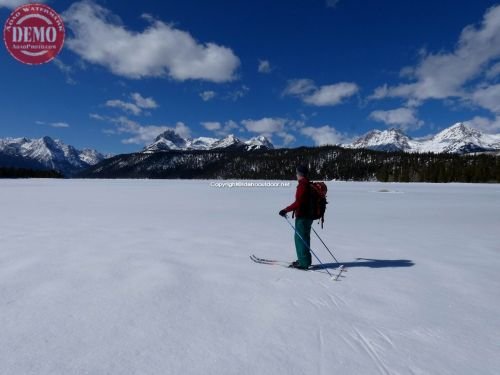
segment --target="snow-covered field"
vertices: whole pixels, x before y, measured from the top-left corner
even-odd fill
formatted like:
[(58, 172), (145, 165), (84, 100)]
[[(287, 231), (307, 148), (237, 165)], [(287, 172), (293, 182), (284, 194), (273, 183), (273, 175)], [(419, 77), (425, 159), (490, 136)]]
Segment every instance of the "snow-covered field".
[[(291, 228), (276, 212), (292, 201), (296, 183), (286, 188), (214, 188), (206, 181), (170, 181), (0, 180), (0, 375), (152, 374), (500, 374), (500, 185), (428, 184), (329, 183), (329, 201), (324, 231), (314, 226), (349, 270), (339, 282), (334, 282), (323, 272), (304, 272), (250, 262), (249, 254), (285, 260), (295, 260)], [(313, 239), (313, 247), (325, 262), (332, 263), (318, 239)]]

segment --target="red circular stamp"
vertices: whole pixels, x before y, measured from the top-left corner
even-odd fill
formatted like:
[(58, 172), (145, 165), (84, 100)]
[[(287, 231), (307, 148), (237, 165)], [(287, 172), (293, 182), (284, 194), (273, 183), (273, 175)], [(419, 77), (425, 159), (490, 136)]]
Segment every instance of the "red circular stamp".
[(20, 6), (13, 11), (6, 21), (4, 28), (4, 41), (7, 49), (14, 58), (23, 63), (33, 65), (47, 63), (56, 57), (63, 47), (65, 35), (65, 30), (62, 18), (51, 8), (43, 4), (33, 3)]

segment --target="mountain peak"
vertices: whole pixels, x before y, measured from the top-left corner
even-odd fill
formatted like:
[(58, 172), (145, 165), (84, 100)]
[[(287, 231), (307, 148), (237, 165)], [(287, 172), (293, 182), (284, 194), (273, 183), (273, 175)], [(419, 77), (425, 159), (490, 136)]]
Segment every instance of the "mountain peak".
[(473, 129), (462, 122), (457, 122), (451, 126), (444, 129), (443, 130), (443, 131), (452, 132), (461, 132), (466, 133), (472, 131), (473, 131)]
[(466, 125), (463, 123), (459, 122), (443, 130), (434, 136), (434, 140), (440, 142), (453, 140), (454, 141), (467, 139), (468, 138), (477, 140), (482, 136), (481, 132)]
[(385, 132), (393, 134), (406, 135), (401, 129), (392, 127), (385, 131)]
[(223, 139), (231, 140), (236, 141), (240, 141), (234, 134), (230, 134), (225, 137)]
[(454, 132), (460, 132), (464, 134), (480, 134), (481, 132), (462, 122), (457, 122), (451, 126), (443, 130), (443, 131)]
[(175, 130), (171, 129), (167, 129), (156, 137), (155, 141), (158, 141), (162, 139), (168, 140), (170, 141), (175, 145), (179, 147), (185, 144), (186, 143), (186, 139), (185, 139), (178, 134)]
[(356, 148), (367, 148), (376, 150), (391, 151), (404, 151), (410, 149), (409, 142), (410, 140), (408, 136), (403, 133), (400, 129), (395, 128), (391, 128), (383, 131), (377, 130), (373, 130), (367, 133), (352, 143), (351, 147)]
[(52, 145), (56, 143), (56, 141), (52, 138), (49, 136), (43, 136), (41, 139), (44, 143), (48, 145)]
[(211, 148), (236, 148), (242, 146), (243, 144), (234, 134), (230, 134), (217, 141), (213, 144)]
[(245, 142), (246, 145), (248, 150), (267, 149), (274, 149), (274, 146), (268, 138), (262, 135), (260, 135), (252, 138)]

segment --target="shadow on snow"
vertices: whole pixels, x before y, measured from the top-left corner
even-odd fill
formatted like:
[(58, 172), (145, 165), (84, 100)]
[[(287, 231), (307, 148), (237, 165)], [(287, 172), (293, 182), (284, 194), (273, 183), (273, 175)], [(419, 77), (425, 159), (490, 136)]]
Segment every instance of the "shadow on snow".
[(318, 264), (314, 266), (314, 270), (319, 270), (327, 268), (330, 269), (334, 269), (339, 267), (339, 265), (343, 265), (347, 268), (361, 267), (376, 268), (390, 268), (411, 267), (416, 264), (411, 260), (403, 259), (396, 259), (392, 260), (380, 259), (357, 258), (355, 262), (340, 262), (339, 264), (335, 263), (323, 263), (323, 265)]

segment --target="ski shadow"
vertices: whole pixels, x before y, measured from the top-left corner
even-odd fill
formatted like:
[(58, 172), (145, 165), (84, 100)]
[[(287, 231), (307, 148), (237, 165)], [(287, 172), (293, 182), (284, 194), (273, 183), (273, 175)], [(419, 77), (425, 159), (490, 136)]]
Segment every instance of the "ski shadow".
[(374, 268), (392, 268), (411, 267), (416, 264), (411, 260), (403, 259), (395, 259), (391, 260), (387, 259), (378, 259), (360, 258), (356, 258), (355, 262), (326, 263), (315, 265), (314, 268), (316, 270), (329, 269), (333, 269), (337, 268), (341, 265), (347, 268), (363, 267)]

